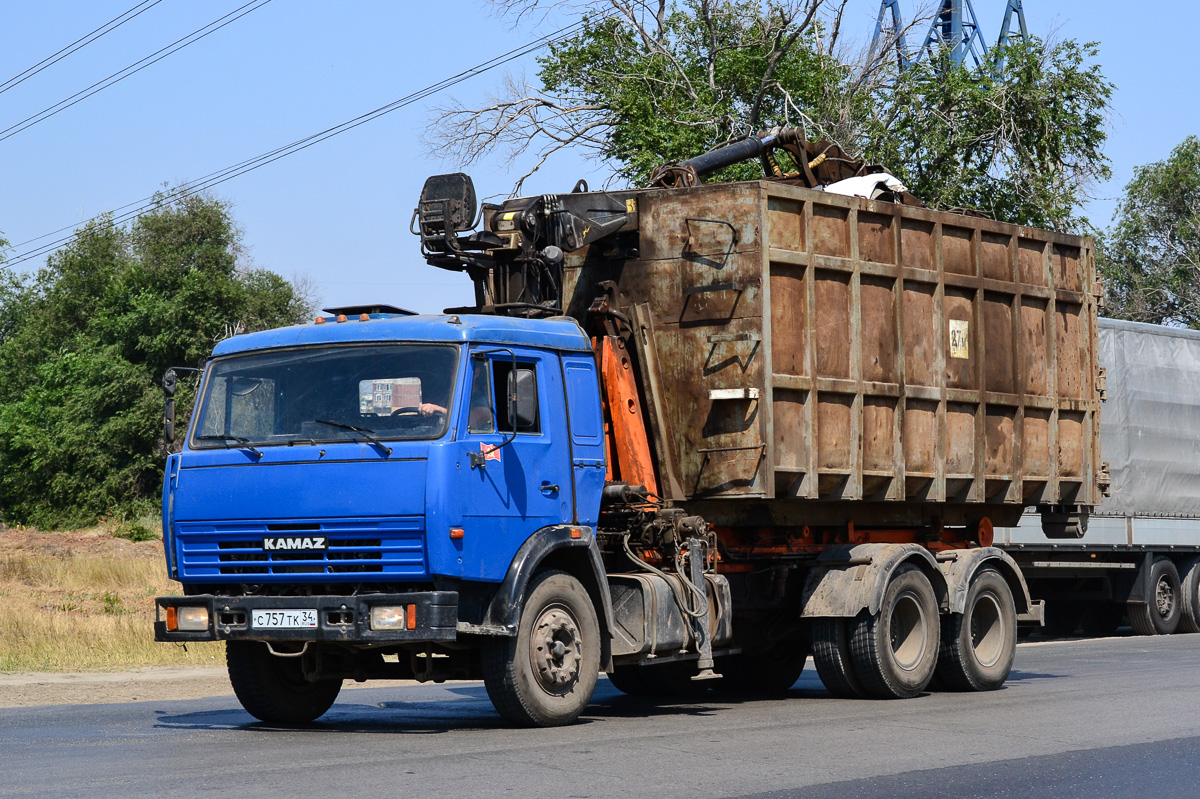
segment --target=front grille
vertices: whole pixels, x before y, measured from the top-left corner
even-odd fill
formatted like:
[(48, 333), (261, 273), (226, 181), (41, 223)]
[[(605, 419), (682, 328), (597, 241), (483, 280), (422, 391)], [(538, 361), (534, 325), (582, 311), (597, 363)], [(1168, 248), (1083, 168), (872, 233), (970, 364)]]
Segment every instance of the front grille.
[[(227, 578), (239, 582), (268, 582), (303, 575), (320, 575), (327, 579), (359, 579), (372, 576), (409, 579), (427, 576), (422, 518), (326, 522), (274, 523), (235, 522), (214, 524), (179, 523), (176, 527), (176, 548), (180, 579)], [(276, 535), (281, 531), (311, 532), (326, 537), (328, 549), (311, 551), (268, 551), (263, 549), (263, 538)]]

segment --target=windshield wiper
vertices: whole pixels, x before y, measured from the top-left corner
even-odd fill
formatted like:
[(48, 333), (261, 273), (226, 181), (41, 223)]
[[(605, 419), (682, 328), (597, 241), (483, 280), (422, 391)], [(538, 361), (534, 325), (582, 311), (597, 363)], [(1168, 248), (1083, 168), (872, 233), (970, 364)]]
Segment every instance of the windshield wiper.
[(202, 440), (226, 442), (229, 449), (229, 442), (235, 442), (243, 448), (251, 451), (259, 458), (263, 458), (263, 453), (252, 445), (248, 439), (242, 437), (230, 435), (199, 435), (195, 436), (195, 440)]
[(319, 419), (315, 419), (314, 422), (359, 433), (365, 437), (368, 441), (382, 450), (388, 455), (392, 455), (392, 449), (381, 442), (375, 435), (375, 431), (360, 427), (328, 420)]

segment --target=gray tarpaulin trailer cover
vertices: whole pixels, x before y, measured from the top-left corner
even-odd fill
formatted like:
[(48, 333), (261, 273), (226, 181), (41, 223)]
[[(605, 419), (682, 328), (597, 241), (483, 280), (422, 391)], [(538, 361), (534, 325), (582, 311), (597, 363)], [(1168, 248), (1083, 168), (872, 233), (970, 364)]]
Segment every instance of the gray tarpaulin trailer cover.
[[(1056, 549), (1094, 545), (1114, 545), (1200, 547), (1200, 331), (1104, 319), (1099, 323), (1099, 362), (1106, 371), (1108, 396), (1101, 409), (1101, 459), (1109, 464), (1112, 492), (1093, 513), (1086, 535), (1075, 542), (1056, 542)], [(1032, 514), (1025, 516), (1019, 528), (997, 528), (997, 543), (1034, 545), (1050, 543), (1041, 532), (1040, 519)]]

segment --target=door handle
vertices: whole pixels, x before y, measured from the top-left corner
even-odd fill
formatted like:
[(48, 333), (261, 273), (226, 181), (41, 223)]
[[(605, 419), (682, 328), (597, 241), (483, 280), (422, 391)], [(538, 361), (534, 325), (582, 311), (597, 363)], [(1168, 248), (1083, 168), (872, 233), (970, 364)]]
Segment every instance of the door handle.
[(543, 494), (548, 495), (554, 494), (558, 492), (560, 488), (558, 484), (551, 484), (547, 482), (543, 482), (541, 485), (540, 490)]

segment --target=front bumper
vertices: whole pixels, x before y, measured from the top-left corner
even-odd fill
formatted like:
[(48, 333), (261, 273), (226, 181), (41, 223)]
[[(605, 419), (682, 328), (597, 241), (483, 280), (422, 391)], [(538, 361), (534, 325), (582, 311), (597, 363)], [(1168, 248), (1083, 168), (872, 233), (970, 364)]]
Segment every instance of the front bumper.
[[(458, 593), (446, 591), (430, 591), (395, 594), (369, 594), (353, 596), (311, 596), (295, 597), (261, 596), (229, 597), (209, 595), (158, 597), (156, 603), (155, 640), (162, 642), (183, 642), (229, 640), (292, 641), (315, 641), (376, 644), (411, 642), (445, 642), (457, 640)], [(294, 610), (317, 610), (317, 627), (280, 629), (276, 628), (256, 629), (252, 624), (254, 610)], [(372, 606), (415, 606), (415, 618), (411, 629), (371, 630), (370, 623)], [(208, 609), (208, 629), (195, 631), (167, 630), (167, 608), (203, 607)]]

